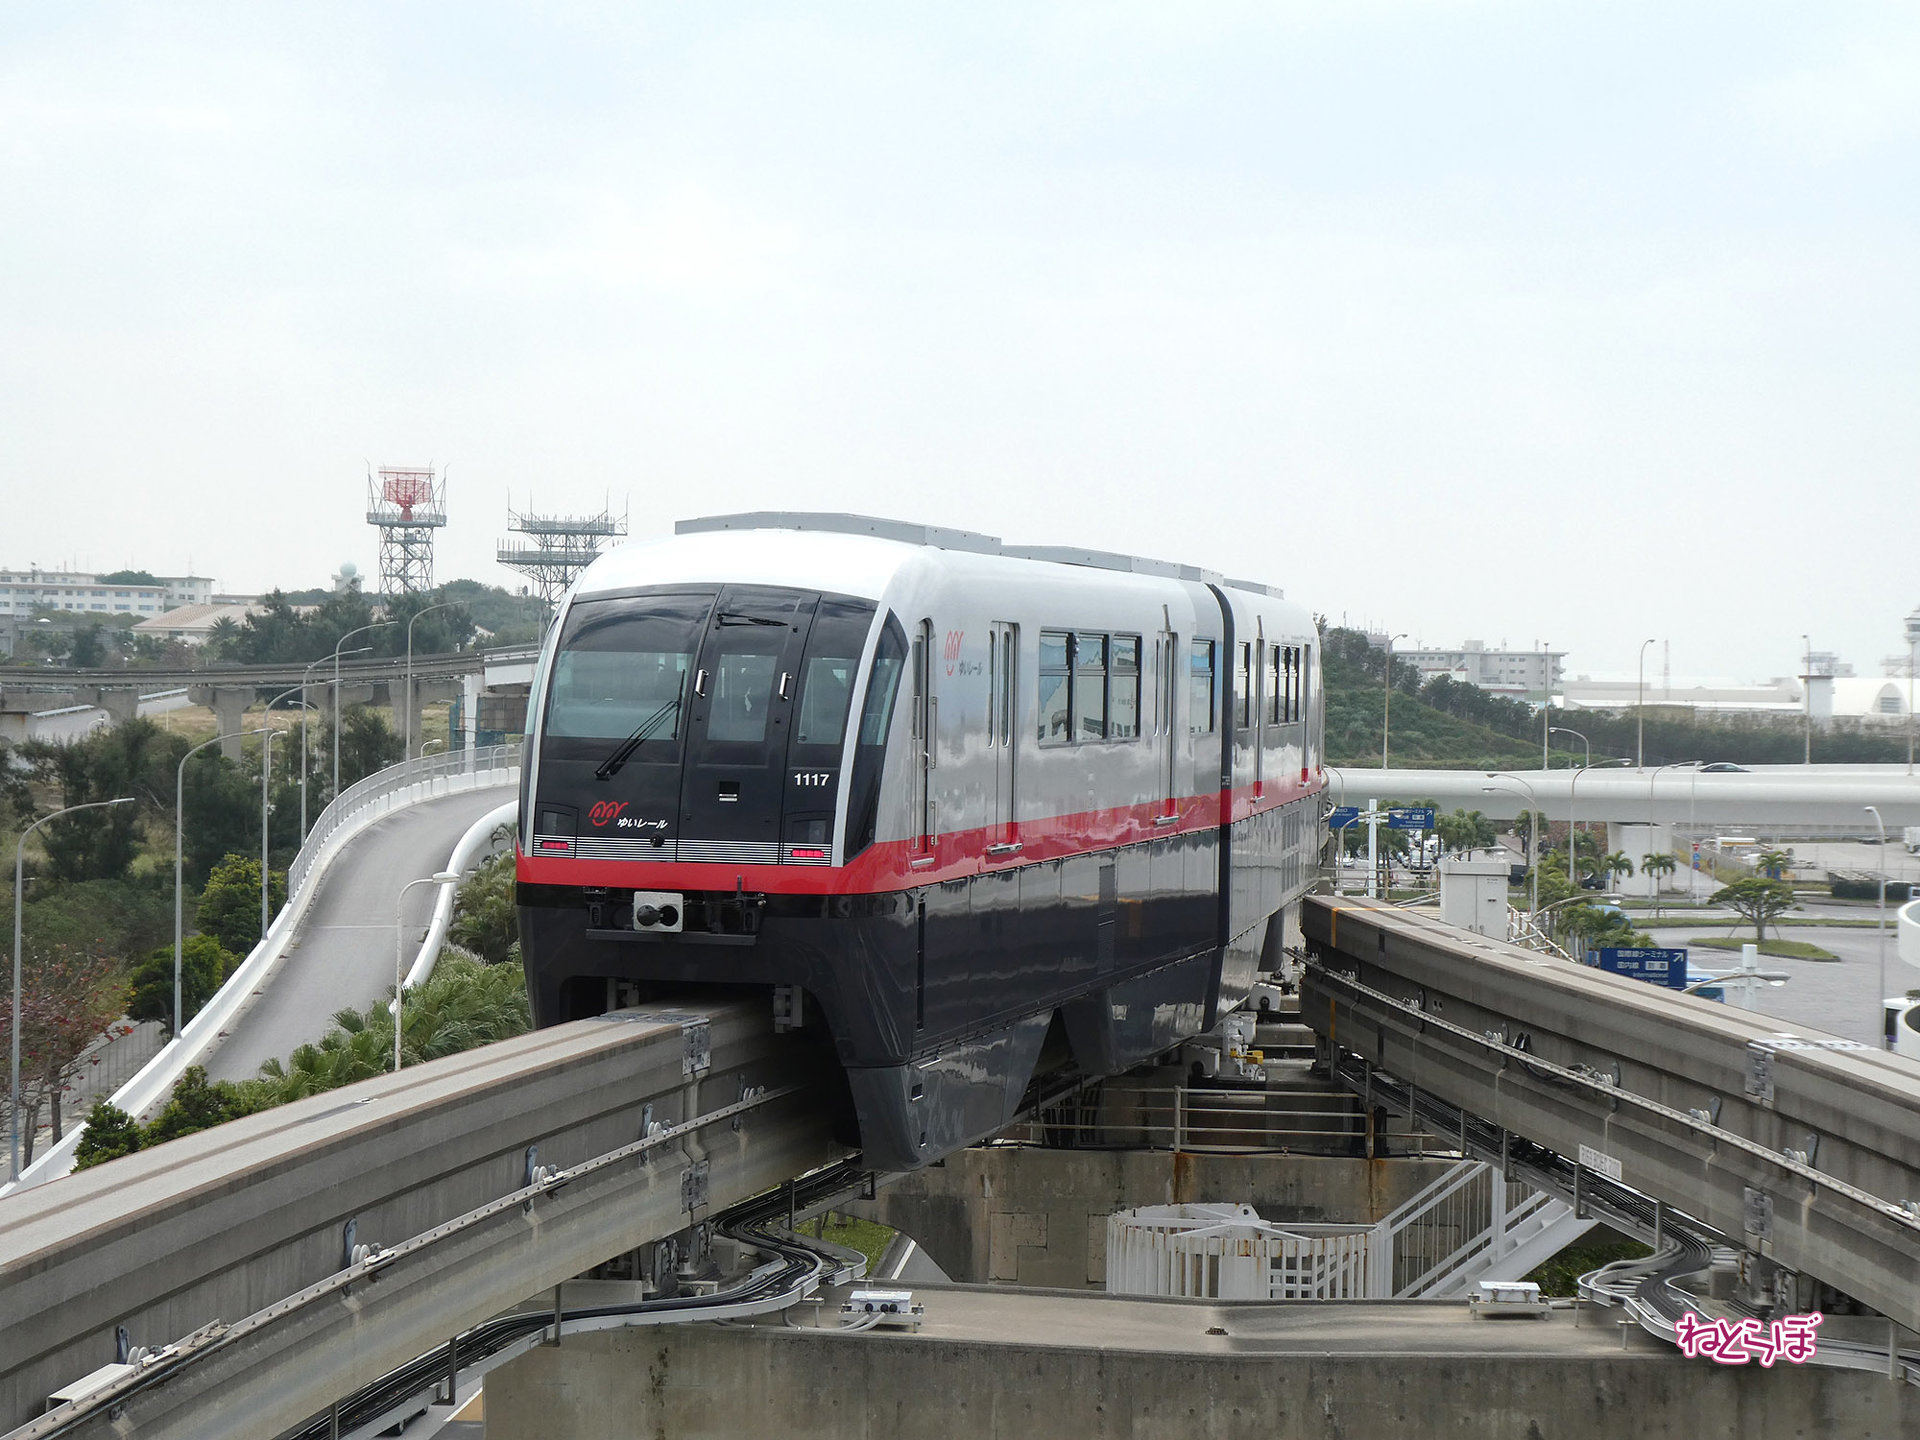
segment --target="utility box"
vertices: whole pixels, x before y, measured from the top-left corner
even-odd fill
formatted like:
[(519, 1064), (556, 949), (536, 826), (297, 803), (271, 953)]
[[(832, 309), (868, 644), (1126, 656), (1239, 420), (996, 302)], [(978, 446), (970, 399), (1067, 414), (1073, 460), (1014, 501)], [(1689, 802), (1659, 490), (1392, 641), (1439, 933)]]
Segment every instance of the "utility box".
[(1441, 916), (1447, 923), (1490, 937), (1505, 940), (1508, 935), (1508, 903), (1509, 865), (1505, 860), (1479, 860), (1451, 858), (1442, 862), (1440, 869)]

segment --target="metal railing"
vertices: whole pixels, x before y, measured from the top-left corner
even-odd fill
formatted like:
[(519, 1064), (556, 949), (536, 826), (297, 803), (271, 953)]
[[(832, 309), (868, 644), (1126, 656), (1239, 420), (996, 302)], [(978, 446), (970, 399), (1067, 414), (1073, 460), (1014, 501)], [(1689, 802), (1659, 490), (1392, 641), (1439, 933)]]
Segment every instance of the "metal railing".
[[(1226, 1155), (1286, 1152), (1345, 1155), (1365, 1149), (1368, 1121), (1359, 1098), (1346, 1091), (1307, 1089), (1197, 1089), (1184, 1086), (1108, 1082), (1047, 1108), (999, 1135), (1000, 1141), (1064, 1149), (1126, 1149)], [(1453, 1154), (1456, 1142), (1420, 1131), (1395, 1132), (1379, 1137), (1395, 1155)]]
[(342, 828), (371, 807), (389, 808), (459, 791), (513, 783), (519, 762), (520, 745), (500, 745), (413, 758), (375, 772), (343, 790), (319, 815), (288, 871), (288, 905), (301, 893), (325, 844)]

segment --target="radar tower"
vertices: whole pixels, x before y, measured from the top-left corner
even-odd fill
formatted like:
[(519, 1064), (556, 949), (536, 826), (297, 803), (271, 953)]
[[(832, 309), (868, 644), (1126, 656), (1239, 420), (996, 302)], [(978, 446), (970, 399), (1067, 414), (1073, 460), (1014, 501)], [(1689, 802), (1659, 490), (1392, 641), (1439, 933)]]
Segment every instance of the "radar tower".
[(527, 575), (536, 585), (549, 621), (578, 574), (599, 556), (603, 541), (625, 537), (628, 533), (628, 515), (613, 516), (609, 505), (597, 514), (580, 516), (553, 516), (512, 510), (510, 502), (508, 529), (525, 541), (502, 541), (497, 550), (498, 563)]
[(434, 468), (383, 467), (368, 480), (367, 522), (379, 530), (380, 597), (389, 599), (403, 595), (423, 593), (432, 589), (434, 532), (447, 523), (444, 479), (436, 479)]

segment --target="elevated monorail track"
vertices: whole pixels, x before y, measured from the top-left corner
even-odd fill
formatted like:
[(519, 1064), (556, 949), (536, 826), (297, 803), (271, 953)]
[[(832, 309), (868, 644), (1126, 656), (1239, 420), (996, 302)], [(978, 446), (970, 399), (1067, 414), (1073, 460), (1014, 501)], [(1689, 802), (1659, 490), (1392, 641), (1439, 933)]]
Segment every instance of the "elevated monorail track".
[(1819, 1278), (1913, 1330), (1920, 1320), (1920, 1065), (1857, 1044), (1581, 967), (1370, 901), (1309, 897), (1302, 915), (1310, 961), (1302, 982), (1302, 1018), (1325, 1039), (1344, 1078), (1360, 1090), (1401, 1088), (1414, 1109), (1430, 1096), (1485, 1148), (1509, 1153), (1515, 1137), (1574, 1160), (1574, 1185), (1610, 1180), (1667, 1204), (1781, 1268)]
[[(271, 1436), (297, 1429), (341, 1398), (375, 1384), (608, 1258), (685, 1229), (844, 1155), (831, 1136), (836, 1073), (799, 1035), (776, 1036), (757, 1005), (629, 1010), (559, 1026), (248, 1117), (0, 1200), (0, 1420), (23, 1435)], [(39, 1416), (46, 1396), (116, 1360), (116, 1327), (147, 1354), (84, 1406)]]

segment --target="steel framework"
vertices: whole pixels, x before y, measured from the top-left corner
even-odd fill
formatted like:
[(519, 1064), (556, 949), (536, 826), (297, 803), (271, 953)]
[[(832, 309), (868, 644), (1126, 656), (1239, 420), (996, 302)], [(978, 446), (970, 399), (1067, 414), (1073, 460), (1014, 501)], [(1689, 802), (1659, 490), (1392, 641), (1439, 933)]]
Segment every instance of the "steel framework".
[(522, 542), (502, 541), (497, 550), (498, 563), (528, 576), (537, 587), (549, 618), (579, 573), (600, 554), (603, 541), (628, 535), (628, 516), (614, 516), (609, 508), (590, 516), (548, 516), (509, 510), (509, 530), (526, 539)]
[(367, 522), (379, 529), (379, 594), (386, 598), (426, 592), (432, 588), (434, 532), (447, 523), (444, 479), (437, 479), (432, 468), (383, 467), (368, 480)]

